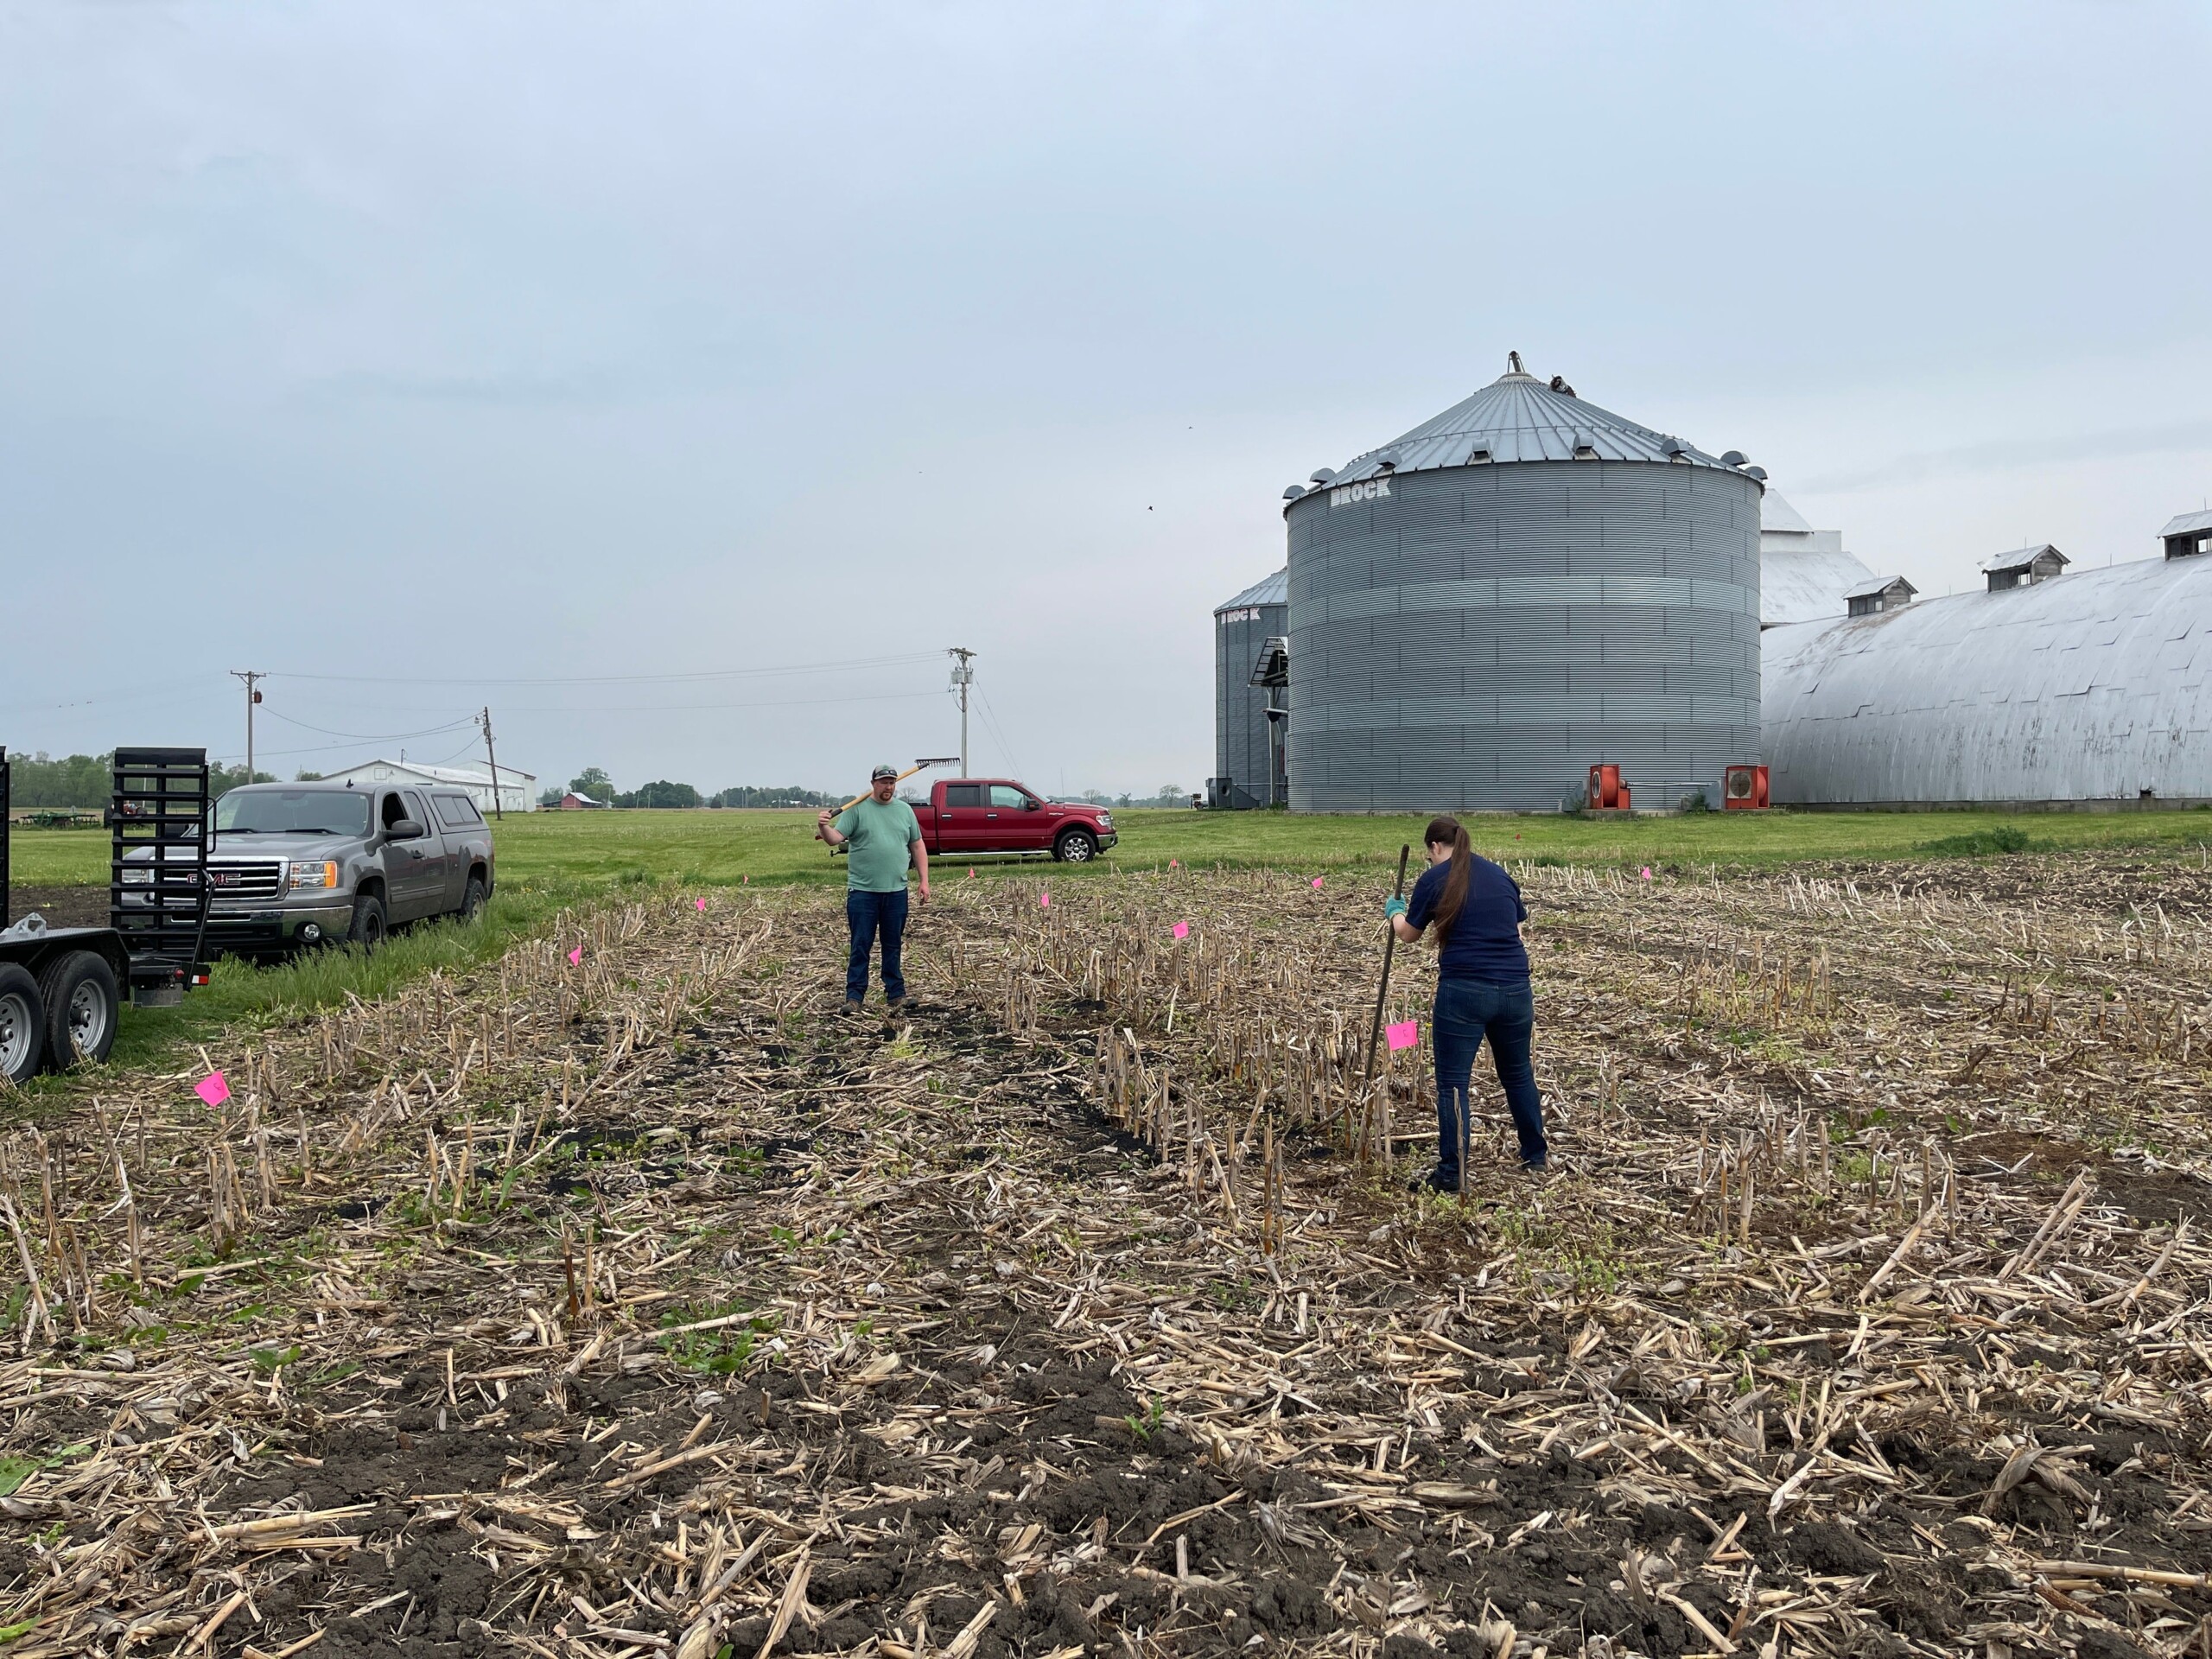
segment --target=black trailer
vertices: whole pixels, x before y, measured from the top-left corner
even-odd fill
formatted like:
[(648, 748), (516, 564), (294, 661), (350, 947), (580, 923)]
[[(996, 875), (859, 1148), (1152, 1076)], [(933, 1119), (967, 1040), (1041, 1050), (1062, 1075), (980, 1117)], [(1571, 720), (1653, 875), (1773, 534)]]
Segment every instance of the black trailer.
[[(0, 1077), (19, 1084), (46, 1067), (61, 1071), (82, 1060), (104, 1061), (116, 1038), (124, 985), (137, 1007), (175, 1006), (188, 986), (207, 982), (204, 956), (208, 893), (205, 875), (210, 826), (209, 778), (205, 750), (125, 749), (116, 752), (111, 807), (110, 925), (105, 928), (48, 928), (35, 916), (15, 924), (10, 912), (9, 839), (11, 772), (4, 748), (0, 748)], [(150, 848), (148, 856), (126, 861), (126, 853)]]

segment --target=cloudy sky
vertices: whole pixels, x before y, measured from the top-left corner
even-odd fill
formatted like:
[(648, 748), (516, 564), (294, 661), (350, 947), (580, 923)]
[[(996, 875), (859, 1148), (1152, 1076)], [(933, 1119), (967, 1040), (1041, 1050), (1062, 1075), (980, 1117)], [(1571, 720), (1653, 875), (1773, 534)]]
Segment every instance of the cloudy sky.
[(260, 755), (283, 773), (400, 750), (433, 762), (474, 752), (466, 716), (490, 703), (506, 761), (556, 781), (596, 763), (620, 781), (842, 785), (870, 763), (955, 747), (943, 647), (977, 650), (976, 762), (1047, 789), (1198, 787), (1211, 767), (1211, 607), (1282, 563), (1281, 486), (1395, 435), (1496, 377), (1510, 348), (1632, 419), (1759, 461), (1796, 507), (1876, 567), (1941, 594), (1993, 550), (2049, 539), (2084, 563), (2153, 556), (2158, 524), (2212, 493), (2212, 10), (2201, 4), (1694, 5), (909, 4), (0, 4), (0, 743), (60, 752), (155, 741), (243, 750), (236, 668), (270, 671)]

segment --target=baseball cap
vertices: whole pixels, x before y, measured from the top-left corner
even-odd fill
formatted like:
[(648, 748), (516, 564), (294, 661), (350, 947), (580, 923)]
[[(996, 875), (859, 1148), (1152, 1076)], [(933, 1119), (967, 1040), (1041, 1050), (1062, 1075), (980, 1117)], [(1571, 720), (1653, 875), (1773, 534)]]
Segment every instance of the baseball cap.
[(896, 780), (899, 774), (897, 767), (890, 763), (881, 763), (875, 766), (871, 774), (871, 781), (887, 779)]

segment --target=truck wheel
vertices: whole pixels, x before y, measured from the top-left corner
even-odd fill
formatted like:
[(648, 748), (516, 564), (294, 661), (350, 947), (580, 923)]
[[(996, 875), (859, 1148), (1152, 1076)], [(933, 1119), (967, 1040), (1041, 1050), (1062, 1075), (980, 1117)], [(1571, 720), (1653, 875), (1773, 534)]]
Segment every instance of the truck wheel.
[(66, 1071), (80, 1062), (104, 1063), (110, 1055), (118, 1030), (120, 993), (112, 969), (102, 957), (89, 951), (73, 951), (59, 958), (41, 977), (41, 989), (46, 1010), (45, 1040), (48, 1065), (55, 1071)]
[(1055, 843), (1053, 849), (1054, 857), (1059, 861), (1075, 863), (1090, 861), (1096, 857), (1098, 849), (1096, 841), (1087, 830), (1071, 830), (1063, 834)]
[(480, 913), (486, 905), (487, 897), (484, 883), (480, 877), (472, 875), (467, 881), (458, 918), (464, 922), (472, 920)]
[(25, 1083), (39, 1071), (45, 1046), (45, 1012), (36, 982), (26, 969), (14, 963), (0, 964), (0, 1077), (15, 1084)]
[(386, 936), (386, 919), (383, 899), (374, 893), (362, 893), (356, 897), (352, 921), (347, 938), (350, 943), (359, 945), (365, 953), (372, 952), (383, 944)]

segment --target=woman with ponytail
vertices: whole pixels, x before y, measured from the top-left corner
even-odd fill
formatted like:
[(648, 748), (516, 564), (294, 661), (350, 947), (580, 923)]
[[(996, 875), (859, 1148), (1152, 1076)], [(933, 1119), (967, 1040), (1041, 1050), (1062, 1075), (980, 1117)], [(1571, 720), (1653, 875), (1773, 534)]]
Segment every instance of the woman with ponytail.
[(1411, 944), (1433, 926), (1439, 954), (1439, 978), (1431, 1028), (1437, 1070), (1440, 1157), (1435, 1171), (1414, 1188), (1455, 1193), (1462, 1187), (1461, 1149), (1473, 1061), (1485, 1038), (1518, 1134), (1522, 1164), (1533, 1171), (1546, 1167), (1548, 1147), (1531, 1059), (1534, 1007), (1529, 961), (1519, 931), (1528, 914), (1517, 886), (1502, 867), (1473, 853), (1466, 830), (1451, 816), (1437, 816), (1424, 831), (1429, 864), (1407, 899), (1389, 899), (1385, 911), (1398, 938)]

